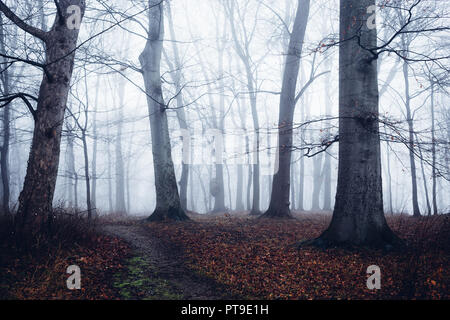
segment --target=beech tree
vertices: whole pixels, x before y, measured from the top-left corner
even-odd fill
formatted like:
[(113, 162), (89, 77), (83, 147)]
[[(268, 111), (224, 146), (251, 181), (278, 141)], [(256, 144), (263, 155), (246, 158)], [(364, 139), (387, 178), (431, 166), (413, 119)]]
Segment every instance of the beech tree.
[(310, 0), (299, 0), (296, 16), (290, 39), (285, 63), (280, 103), (278, 126), (279, 133), (278, 140), (278, 172), (275, 173), (272, 186), (271, 200), (268, 209), (261, 217), (276, 218), (281, 218), (290, 217), (289, 200), (291, 159), (293, 135), (293, 120), (295, 105), (301, 95), (296, 97), (296, 88), (304, 39), (309, 16)]
[(139, 58), (141, 64), (147, 99), (150, 122), (156, 194), (156, 207), (154, 212), (149, 218), (150, 221), (172, 220), (185, 220), (189, 219), (181, 205), (172, 157), (168, 124), (166, 111), (167, 107), (163, 99), (160, 70), (163, 44), (164, 26), (163, 2), (159, 0), (148, 0), (149, 9), (148, 30), (146, 45)]
[(378, 113), (378, 103), (379, 97), (377, 75), (377, 59), (372, 52), (362, 48), (377, 48), (377, 27), (367, 22), (370, 16), (368, 8), (375, 5), (375, 0), (340, 0), (339, 83), (339, 162), (336, 201), (331, 223), (327, 229), (320, 237), (312, 242), (317, 245), (323, 246), (348, 244), (353, 245), (364, 245), (388, 248), (399, 243), (399, 240), (389, 227), (384, 216), (382, 190), (380, 144)]
[(66, 105), (73, 68), (80, 24), (85, 10), (85, 0), (60, 0), (55, 2), (57, 10), (53, 25), (49, 31), (37, 28), (27, 23), (13, 12), (4, 2), (0, 0), (0, 11), (17, 26), (27, 33), (42, 41), (45, 51), (45, 62), (40, 62), (16, 58), (14, 59), (43, 69), (44, 73), (37, 99), (37, 106), (34, 110), (25, 95), (19, 93), (11, 95), (11, 99), (22, 98), (32, 113), (35, 121), (32, 143), (24, 185), (19, 198), (19, 205), (16, 218), (17, 226), (25, 230), (30, 229), (33, 233), (39, 231), (48, 218), (52, 210), (52, 204), (58, 169), (60, 152), (61, 134)]

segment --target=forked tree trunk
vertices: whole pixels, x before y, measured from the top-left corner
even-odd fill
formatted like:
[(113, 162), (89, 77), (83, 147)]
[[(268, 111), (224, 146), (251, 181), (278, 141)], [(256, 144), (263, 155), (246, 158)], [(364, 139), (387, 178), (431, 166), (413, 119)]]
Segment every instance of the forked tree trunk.
[[(17, 227), (23, 231), (39, 232), (51, 213), (59, 162), (61, 135), (62, 128), (72, 73), (79, 30), (78, 28), (68, 28), (66, 21), (72, 14), (68, 7), (75, 4), (80, 10), (80, 22), (84, 13), (85, 5), (85, 0), (59, 0), (60, 13), (66, 18), (63, 20), (58, 14), (49, 33), (34, 29), (30, 31), (44, 40), (46, 61), (45, 72), (40, 87), (37, 106), (35, 114), (35, 125), (24, 186), (19, 198), (19, 205), (16, 217)], [(14, 17), (9, 18), (14, 21)]]
[(166, 111), (166, 106), (163, 99), (160, 75), (160, 66), (163, 42), (163, 15), (163, 5), (161, 1), (157, 0), (149, 0), (149, 28), (147, 42), (144, 50), (141, 54), (139, 58), (141, 64), (147, 97), (148, 109), (150, 121), (155, 182), (156, 196), (156, 207), (154, 212), (148, 219), (152, 221), (175, 220), (187, 220), (189, 219), (185, 212), (181, 206), (172, 158), (167, 116)]
[(340, 11), (339, 106), (339, 160), (338, 179), (336, 199), (332, 220), (327, 230), (317, 239), (312, 243), (321, 246), (347, 245), (387, 247), (397, 243), (398, 239), (387, 225), (383, 210), (380, 144), (378, 114), (377, 62), (369, 51), (362, 48), (375, 48), (377, 44), (377, 35), (376, 28), (369, 29), (367, 25), (367, 7), (375, 5), (376, 0), (340, 0)]
[(280, 106), (278, 128), (279, 132), (278, 137), (278, 172), (275, 173), (272, 186), (271, 198), (268, 210), (261, 216), (267, 218), (291, 218), (289, 200), (291, 159), (293, 135), (293, 121), (295, 105), (297, 79), (300, 67), (300, 62), (306, 28), (308, 22), (310, 2), (309, 0), (299, 0), (296, 17), (291, 35), (285, 64), (280, 102)]

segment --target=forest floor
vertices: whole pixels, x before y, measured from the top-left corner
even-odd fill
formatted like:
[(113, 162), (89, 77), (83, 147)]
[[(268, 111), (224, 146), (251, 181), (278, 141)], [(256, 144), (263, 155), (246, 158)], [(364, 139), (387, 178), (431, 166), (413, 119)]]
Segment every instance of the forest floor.
[[(450, 299), (448, 266), (450, 261), (449, 215), (417, 218), (406, 216), (388, 217), (388, 222), (393, 230), (408, 243), (408, 248), (400, 252), (385, 252), (369, 249), (354, 250), (334, 248), (325, 250), (311, 247), (298, 249), (292, 245), (300, 241), (316, 237), (329, 225), (330, 215), (321, 213), (314, 214), (298, 213), (293, 220), (275, 221), (251, 217), (246, 213), (203, 215), (190, 213), (191, 222), (151, 223), (136, 218), (100, 219), (96, 231), (89, 236), (89, 241), (67, 248), (54, 251), (47, 257), (36, 259), (30, 256), (6, 256), (0, 251), (0, 266), (2, 277), (0, 284), (0, 298), (13, 299), (267, 299)], [(64, 270), (71, 264), (79, 265), (82, 273), (81, 290), (67, 290), (66, 285), (67, 275)], [(369, 265), (378, 265), (381, 270), (381, 290), (369, 290), (366, 285), (368, 275), (366, 271)]]

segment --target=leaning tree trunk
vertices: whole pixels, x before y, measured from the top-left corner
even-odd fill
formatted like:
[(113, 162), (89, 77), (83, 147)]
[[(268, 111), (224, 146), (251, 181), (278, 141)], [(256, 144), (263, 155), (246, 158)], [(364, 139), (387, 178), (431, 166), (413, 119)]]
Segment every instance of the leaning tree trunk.
[(79, 30), (77, 27), (69, 28), (66, 22), (71, 14), (67, 7), (74, 5), (80, 9), (80, 22), (84, 12), (85, 0), (59, 0), (60, 14), (65, 16), (63, 20), (58, 13), (51, 29), (42, 36), (45, 46), (45, 72), (40, 87), (37, 106), (35, 113), (35, 124), (27, 171), (24, 182), (24, 186), (19, 198), (19, 205), (16, 217), (17, 227), (25, 232), (30, 231), (34, 233), (38, 232), (49, 217), (52, 210), (52, 204), (58, 170), (60, 151), (61, 134), (72, 73)]
[(182, 207), (180, 201), (174, 167), (172, 159), (170, 140), (166, 110), (166, 106), (163, 99), (160, 72), (160, 66), (163, 42), (163, 4), (158, 0), (149, 0), (149, 28), (147, 42), (144, 50), (141, 54), (139, 58), (141, 64), (147, 97), (148, 108), (150, 121), (155, 182), (156, 196), (156, 207), (154, 212), (148, 219), (151, 221), (174, 220), (185, 220), (189, 219)]
[(279, 132), (278, 137), (278, 171), (274, 176), (270, 203), (267, 211), (261, 216), (267, 218), (290, 218), (291, 216), (289, 207), (291, 202), (289, 200), (291, 159), (293, 135), (293, 121), (295, 105), (296, 89), (298, 75), (300, 67), (300, 62), (306, 28), (308, 22), (310, 2), (309, 0), (299, 0), (296, 17), (290, 39), (289, 46), (285, 63), (281, 95), (278, 128)]
[(375, 5), (376, 0), (340, 0), (340, 11), (339, 106), (339, 163), (336, 199), (332, 220), (327, 230), (317, 239), (312, 242), (321, 246), (344, 245), (357, 245), (386, 247), (396, 243), (398, 239), (387, 225), (383, 210), (380, 145), (378, 114), (377, 62), (371, 53), (363, 48), (375, 48), (377, 44), (377, 33), (376, 28), (369, 29), (367, 25), (367, 7)]

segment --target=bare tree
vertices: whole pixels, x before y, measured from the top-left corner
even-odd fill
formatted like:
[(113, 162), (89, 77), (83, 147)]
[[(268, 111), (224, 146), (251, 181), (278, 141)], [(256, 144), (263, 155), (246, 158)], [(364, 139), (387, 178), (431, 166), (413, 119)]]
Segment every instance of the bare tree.
[(167, 106), (164, 102), (161, 85), (160, 70), (161, 57), (163, 44), (164, 24), (163, 3), (159, 0), (148, 0), (149, 11), (148, 30), (146, 45), (139, 58), (141, 65), (146, 90), (151, 132), (156, 194), (156, 207), (154, 212), (148, 219), (152, 221), (165, 220), (185, 220), (189, 219), (181, 206), (172, 158), (167, 116)]
[(278, 125), (279, 134), (278, 139), (278, 172), (275, 173), (273, 181), (271, 198), (269, 207), (262, 217), (273, 218), (283, 218), (290, 217), (289, 187), (291, 158), (293, 135), (292, 131), (294, 111), (296, 103), (301, 96), (296, 93), (296, 88), (304, 39), (309, 16), (310, 0), (299, 0), (296, 17), (290, 39), (285, 63), (281, 95), (280, 100), (280, 107)]
[(378, 116), (378, 97), (377, 64), (370, 51), (360, 49), (377, 47), (377, 30), (375, 26), (369, 26), (367, 8), (375, 5), (375, 0), (340, 0), (340, 38), (339, 83), (340, 87), (339, 110), (339, 163), (336, 202), (331, 223), (327, 230), (317, 239), (312, 242), (320, 246), (343, 244), (364, 245), (384, 247), (391, 246), (397, 243), (398, 239), (387, 225), (383, 210), (381, 171), (380, 142)]
[(56, 182), (60, 152), (61, 132), (72, 73), (80, 23), (84, 14), (85, 6), (85, 0), (62, 0), (55, 1), (57, 12), (52, 28), (47, 32), (28, 24), (13, 12), (0, 0), (0, 10), (4, 15), (25, 32), (41, 40), (45, 48), (45, 63), (23, 59), (15, 59), (43, 69), (44, 73), (37, 100), (37, 109), (32, 111), (35, 121), (32, 145), (28, 162), (28, 166), (23, 189), (20, 195), (18, 212), (16, 218), (18, 227), (32, 230), (33, 233), (41, 229), (52, 209), (52, 202)]

